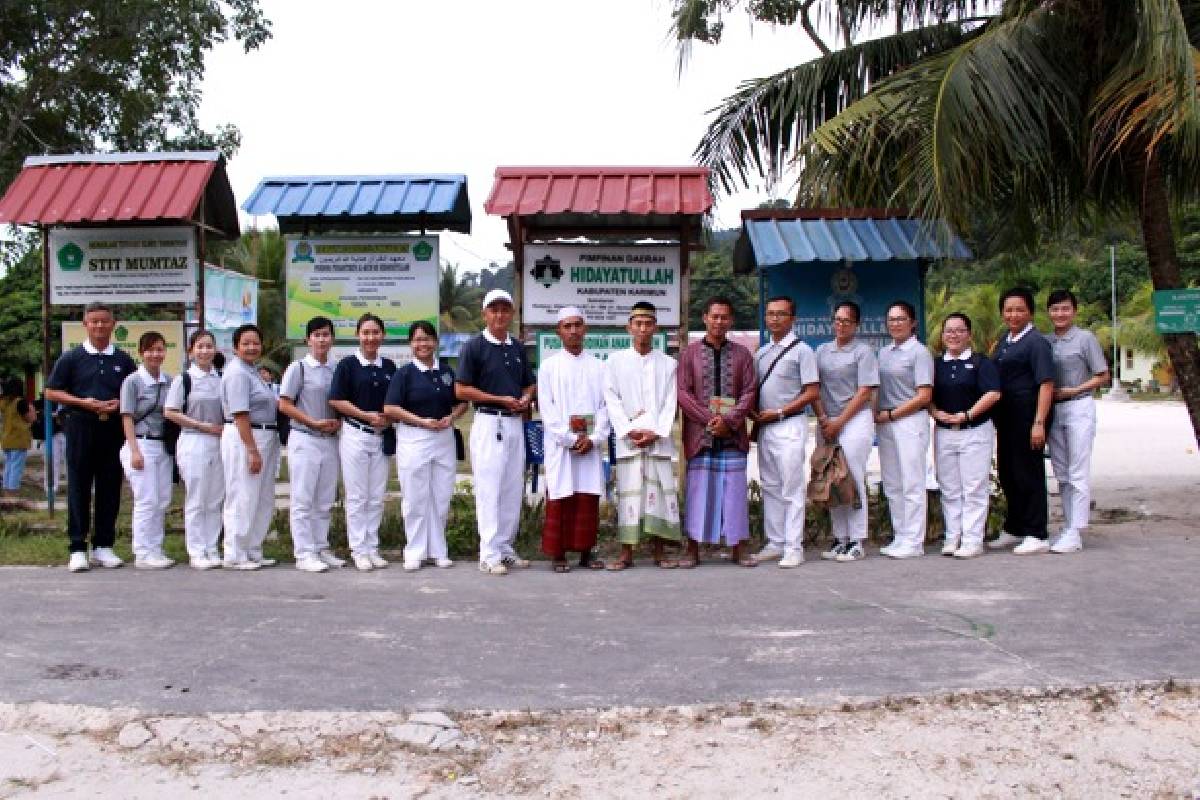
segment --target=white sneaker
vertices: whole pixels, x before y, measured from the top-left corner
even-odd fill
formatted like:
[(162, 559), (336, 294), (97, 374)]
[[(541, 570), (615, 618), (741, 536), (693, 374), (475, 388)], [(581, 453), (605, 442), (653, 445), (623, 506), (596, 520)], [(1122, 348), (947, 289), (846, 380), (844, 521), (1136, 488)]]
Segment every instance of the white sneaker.
[(454, 561), (447, 557), (442, 557), (436, 559), (434, 563), (437, 567), (442, 568), (449, 568), (454, 566)]
[(1014, 554), (1019, 555), (1040, 554), (1049, 552), (1050, 548), (1048, 541), (1031, 536), (1027, 536), (1018, 546), (1013, 549)]
[(508, 569), (503, 563), (491, 564), (485, 561), (481, 561), (479, 564), (479, 571), (485, 574), (492, 575), (505, 575), (508, 573)]
[(216, 552), (208, 552), (205, 557), (212, 564), (212, 568), (221, 568), (223, 565), (223, 560), (220, 554)]
[(422, 565), (420, 561), (410, 561), (406, 560), (403, 564), (404, 571), (409, 572), (414, 572), (419, 571)]
[(352, 556), (354, 564), (359, 571), (367, 572), (371, 571), (375, 568), (368, 554), (355, 553)]
[(1065, 530), (1050, 547), (1050, 551), (1057, 554), (1066, 554), (1078, 552), (1083, 549), (1081, 537), (1078, 531), (1072, 530)]
[(336, 556), (331, 550), (325, 549), (318, 554), (318, 558), (327, 565), (332, 568), (339, 568), (345, 566), (346, 561)]
[(529, 560), (522, 558), (514, 553), (501, 558), (501, 564), (509, 569), (518, 568), (528, 568), (532, 565)]
[(925, 556), (923, 547), (900, 546), (893, 544), (886, 553), (881, 550), (881, 554), (893, 559), (905, 559)]
[(977, 557), (983, 554), (984, 550), (982, 544), (962, 544), (953, 554), (954, 557), (960, 559), (967, 559)]
[(946, 556), (954, 556), (958, 549), (959, 549), (961, 537), (957, 536), (951, 537), (946, 535), (941, 551), (941, 555)]
[(316, 556), (307, 556), (297, 560), (295, 564), (295, 568), (300, 571), (311, 573), (323, 573), (330, 569), (329, 565)]
[(70, 572), (82, 572), (89, 571), (90, 567), (89, 561), (87, 553), (81, 551), (71, 553), (69, 559), (67, 567)]
[(107, 568), (117, 568), (122, 566), (125, 562), (110, 548), (94, 548), (91, 553), (90, 562), (95, 565)]
[(261, 567), (272, 567), (277, 565), (277, 559), (267, 558), (259, 556), (259, 557), (250, 559), (257, 563)]
[(368, 554), (368, 557), (373, 567), (379, 569), (386, 568), (390, 563), (382, 557), (376, 550)]
[(136, 569), (156, 570), (169, 568), (175, 564), (174, 560), (159, 554), (153, 554), (148, 556), (137, 558), (134, 565)]
[(225, 560), (223, 563), (225, 569), (231, 569), (237, 571), (253, 571), (261, 569), (263, 565), (259, 561), (251, 560), (234, 561), (232, 560)]
[(891, 557), (893, 553), (900, 549), (899, 541), (894, 540), (887, 545), (881, 547), (879, 552), (881, 556)]
[(821, 558), (825, 560), (837, 560), (838, 556), (851, 546), (849, 541), (841, 541), (835, 540), (829, 549), (825, 551), (821, 554)]
[(1022, 543), (1022, 539), (1005, 531), (1001, 531), (996, 538), (986, 543), (987, 548), (997, 550), (1014, 548), (1013, 547)]
[(189, 559), (189, 564), (193, 569), (201, 571), (210, 570), (220, 566), (220, 561), (214, 561), (204, 556)]
[(865, 559), (866, 553), (860, 541), (852, 541), (845, 546), (840, 554), (835, 559), (840, 563), (850, 562)]
[(785, 554), (783, 549), (773, 544), (769, 543), (753, 556), (756, 562), (762, 563), (781, 559)]
[(795, 568), (800, 566), (804, 563), (803, 553), (798, 551), (793, 550), (784, 553), (779, 562), (779, 567), (785, 569)]

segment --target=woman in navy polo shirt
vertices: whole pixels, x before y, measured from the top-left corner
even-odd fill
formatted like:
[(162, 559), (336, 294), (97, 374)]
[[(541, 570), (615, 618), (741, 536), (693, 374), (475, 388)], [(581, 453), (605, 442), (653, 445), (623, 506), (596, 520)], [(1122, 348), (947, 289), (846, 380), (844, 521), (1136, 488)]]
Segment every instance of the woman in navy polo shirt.
[(397, 422), (397, 467), (402, 493), (402, 508), (406, 536), (404, 570), (417, 571), (425, 561), (433, 561), (438, 567), (451, 567), (453, 563), (448, 556), (445, 527), (456, 474), (456, 452), (453, 424), (465, 411), (467, 405), (454, 399), (454, 371), (437, 365), (437, 331), (428, 321), (416, 321), (410, 327), (409, 338), (414, 360), (396, 371), (389, 388), (384, 409), (389, 419)]
[(356, 331), (360, 346), (356, 353), (341, 360), (335, 369), (330, 387), (329, 405), (342, 416), (344, 422), (339, 437), (339, 451), (345, 489), (345, 506), (348, 539), (355, 565), (361, 572), (386, 567), (389, 563), (379, 554), (379, 531), (388, 476), (388, 456), (394, 451), (394, 434), (390, 421), (383, 412), (387, 392), (396, 369), (395, 363), (379, 354), (385, 331), (383, 322), (377, 315), (366, 313), (358, 321)]
[(998, 549), (1015, 545), (1014, 554), (1024, 555), (1048, 552), (1047, 497), (1043, 451), (1049, 426), (1055, 374), (1052, 347), (1047, 338), (1033, 326), (1034, 300), (1032, 292), (1024, 288), (1013, 288), (1002, 293), (999, 306), (1009, 333), (996, 344), (993, 355), (1000, 376), (1002, 396), (993, 416), (997, 430), (997, 459), (999, 479), (1007, 501), (1007, 511), (1003, 533), (989, 545)]
[(935, 362), (931, 415), (935, 421), (935, 454), (945, 528), (943, 555), (966, 559), (982, 554), (988, 514), (994, 431), (990, 411), (1001, 396), (999, 375), (994, 364), (985, 356), (971, 352), (972, 323), (967, 315), (955, 312), (947, 316), (942, 326), (943, 356)]

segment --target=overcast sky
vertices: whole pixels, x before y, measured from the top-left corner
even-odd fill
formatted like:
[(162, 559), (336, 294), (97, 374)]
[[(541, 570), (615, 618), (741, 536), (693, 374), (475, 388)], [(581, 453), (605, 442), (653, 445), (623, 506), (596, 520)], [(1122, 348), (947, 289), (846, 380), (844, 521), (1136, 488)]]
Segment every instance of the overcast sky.
[[(721, 46), (696, 45), (683, 77), (677, 77), (675, 44), (669, 37), (669, 0), (459, 0), (455, 2), (364, 0), (261, 0), (275, 36), (260, 49), (246, 55), (237, 44), (224, 45), (208, 57), (201, 119), (206, 128), (231, 121), (243, 132), (242, 148), (229, 165), (229, 175), (239, 206), (263, 177), (287, 175), (466, 173), (473, 211), (472, 235), (443, 234), (442, 257), (472, 269), (509, 259), (503, 222), (482, 210), (497, 165), (687, 165), (713, 108), (744, 79), (765, 75), (814, 57), (810, 44), (798, 29), (751, 28), (743, 11), (730, 17)], [(762, 186), (728, 198), (718, 198), (717, 225), (725, 228), (739, 224), (739, 212), (770, 197)], [(275, 225), (268, 217), (253, 221), (263, 227)]]

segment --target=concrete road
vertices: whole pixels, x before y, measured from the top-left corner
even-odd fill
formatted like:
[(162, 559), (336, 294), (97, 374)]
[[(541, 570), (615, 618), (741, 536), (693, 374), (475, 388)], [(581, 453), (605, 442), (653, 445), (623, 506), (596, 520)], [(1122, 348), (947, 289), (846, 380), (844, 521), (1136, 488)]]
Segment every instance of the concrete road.
[(400, 569), (308, 575), (285, 567), (253, 573), (115, 570), (71, 575), (61, 568), (0, 569), (0, 603), (6, 620), (0, 638), (0, 702), (46, 701), (134, 707), (157, 713), (276, 709), (559, 708), (890, 694), (944, 689), (1071, 685), (1139, 679), (1200, 678), (1200, 589), (1196, 583), (1197, 539), (1190, 522), (1153, 520), (1098, 527), (1083, 555), (1023, 557), (995, 553), (964, 563), (933, 555), (900, 563), (876, 557), (848, 566), (813, 559), (798, 570), (746, 569), (716, 562), (691, 571), (660, 571), (647, 564), (623, 573), (550, 574), (544, 566), (502, 578), (482, 576), (469, 564), (405, 575)]

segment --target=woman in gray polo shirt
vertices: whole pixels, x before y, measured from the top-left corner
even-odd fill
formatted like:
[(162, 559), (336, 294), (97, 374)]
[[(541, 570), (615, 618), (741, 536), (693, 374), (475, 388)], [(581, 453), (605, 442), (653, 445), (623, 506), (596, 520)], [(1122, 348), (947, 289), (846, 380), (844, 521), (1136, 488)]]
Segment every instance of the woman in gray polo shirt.
[(191, 363), (185, 372), (174, 380), (167, 394), (164, 415), (182, 429), (176, 447), (176, 463), (186, 490), (184, 512), (185, 540), (191, 566), (200, 571), (222, 566), (217, 544), (222, 526), (221, 512), (224, 495), (224, 478), (220, 452), (220, 438), (224, 429), (220, 395), (221, 377), (213, 364), (217, 351), (214, 335), (200, 328), (190, 336), (188, 351)]
[(824, 559), (848, 562), (866, 558), (863, 543), (867, 536), (867, 499), (865, 483), (866, 464), (872, 448), (875, 433), (871, 400), (879, 381), (877, 358), (869, 345), (855, 339), (861, 314), (859, 306), (851, 301), (842, 301), (833, 309), (834, 340), (817, 346), (816, 355), (821, 392), (815, 404), (821, 443), (835, 441), (841, 445), (861, 500), (858, 507), (838, 506), (830, 510), (831, 526), (835, 541), (832, 547), (821, 555)]
[(119, 396), (121, 420), (126, 441), (120, 451), (120, 460), (133, 494), (132, 533), (135, 567), (141, 569), (161, 569), (170, 567), (175, 563), (163, 553), (166, 513), (170, 505), (172, 486), (172, 458), (163, 445), (163, 410), (170, 378), (160, 370), (166, 355), (165, 338), (159, 332), (148, 331), (139, 338), (138, 349), (143, 364), (123, 381)]
[(1070, 290), (1057, 290), (1050, 293), (1046, 306), (1053, 326), (1051, 341), (1055, 371), (1054, 410), (1047, 438), (1052, 466), (1060, 490), (1064, 519), (1063, 530), (1051, 542), (1050, 550), (1055, 553), (1072, 553), (1082, 550), (1081, 532), (1088, 526), (1090, 505), (1090, 461), (1096, 430), (1096, 409), (1092, 392), (1110, 383), (1109, 367), (1096, 337), (1090, 331), (1074, 326), (1078, 301)]
[(880, 381), (875, 407), (875, 422), (878, 433), (882, 485), (888, 501), (894, 536), (891, 544), (882, 548), (880, 554), (894, 558), (923, 556), (926, 531), (926, 466), (930, 437), (930, 422), (927, 408), (931, 400), (934, 374), (933, 361), (928, 349), (916, 338), (917, 319), (914, 307), (909, 302), (897, 300), (887, 308), (885, 320), (892, 342), (882, 347), (878, 354)]
[(224, 567), (239, 570), (254, 570), (275, 564), (275, 560), (263, 558), (262, 546), (274, 512), (274, 475), (279, 452), (277, 425), (277, 400), (273, 390), (261, 378), (254, 364), (262, 354), (261, 333), (256, 325), (246, 324), (235, 329), (232, 339), (236, 357), (229, 360), (222, 377), (221, 394), (225, 424), (221, 442), (221, 453), (225, 477), (224, 538)]

